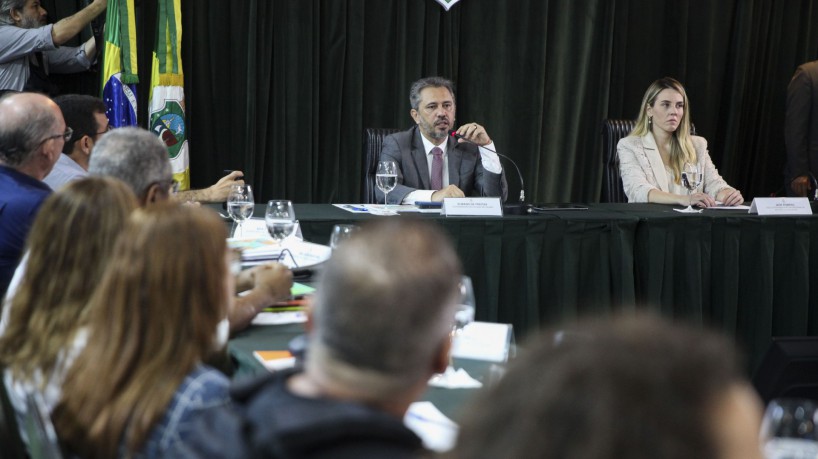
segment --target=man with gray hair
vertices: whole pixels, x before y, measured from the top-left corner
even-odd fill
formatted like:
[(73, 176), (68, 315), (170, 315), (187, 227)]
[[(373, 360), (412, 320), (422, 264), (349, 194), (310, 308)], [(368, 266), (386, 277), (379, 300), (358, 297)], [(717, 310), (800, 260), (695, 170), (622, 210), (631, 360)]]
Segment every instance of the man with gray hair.
[(165, 145), (158, 137), (147, 130), (135, 127), (124, 127), (111, 131), (100, 138), (93, 148), (88, 171), (90, 175), (114, 177), (126, 183), (133, 191), (141, 206), (168, 199), (171, 195), (174, 184), (172, 170)]
[(15, 269), (21, 258), (27, 234), (42, 203), (52, 191), (42, 180), (51, 170), (59, 157), (66, 138), (70, 138), (72, 131), (66, 126), (59, 108), (53, 101), (43, 95), (31, 93), (22, 93), (0, 97), (0, 185), (0, 299), (4, 296)]
[(447, 367), (452, 327), (461, 273), (459, 261), (447, 239), (435, 225), (420, 221), (385, 219), (366, 226), (337, 249), (325, 266), (308, 322), (309, 341), (303, 369), (284, 371), (232, 388), (233, 404), (202, 415), (174, 457), (222, 458), (410, 458), (424, 452), (418, 437), (403, 425), (402, 419), (408, 408), (426, 389), (429, 378)]
[(107, 0), (96, 0), (80, 11), (53, 24), (46, 24), (47, 12), (42, 7), (39, 0), (0, 0), (0, 91), (34, 91), (54, 95), (57, 90), (48, 79), (48, 73), (72, 73), (88, 69), (97, 52), (93, 36), (80, 47), (65, 47), (61, 46), (74, 37), (107, 7)]
[[(155, 135), (145, 129), (134, 127), (124, 127), (113, 130), (102, 136), (94, 146), (89, 165), (89, 175), (114, 177), (126, 183), (133, 191), (141, 207), (169, 199), (173, 196), (176, 183), (173, 179), (172, 169), (165, 144)], [(235, 331), (245, 328), (260, 311), (276, 302), (289, 298), (292, 284), (292, 272), (280, 263), (269, 263), (243, 271), (236, 279), (236, 287), (244, 294), (235, 298), (233, 307), (228, 313), (231, 331)]]
[[(504, 202), (507, 196), (507, 184), (495, 145), (483, 126), (473, 122), (461, 126), (455, 130), (456, 105), (452, 81), (439, 77), (428, 77), (414, 82), (410, 90), (410, 114), (416, 125), (406, 131), (396, 133), (385, 137), (379, 161), (394, 161), (397, 166), (397, 186), (388, 194), (389, 204), (413, 204), (419, 201), (441, 201), (445, 198), (461, 198), (467, 196), (501, 197)], [(379, 200), (384, 200), (384, 193), (376, 188), (376, 195)]]

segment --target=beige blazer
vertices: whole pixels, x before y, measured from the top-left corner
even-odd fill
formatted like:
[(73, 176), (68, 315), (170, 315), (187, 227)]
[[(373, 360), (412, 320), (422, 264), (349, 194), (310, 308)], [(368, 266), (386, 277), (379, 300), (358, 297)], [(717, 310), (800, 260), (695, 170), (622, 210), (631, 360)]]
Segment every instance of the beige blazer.
[[(663, 163), (654, 138), (649, 132), (646, 136), (629, 136), (621, 139), (617, 146), (620, 174), (623, 181), (624, 190), (629, 202), (648, 202), (648, 194), (650, 190), (655, 189), (672, 193), (670, 180)], [(703, 171), (703, 184), (700, 190), (715, 198), (719, 192), (729, 186), (719, 174), (710, 157), (707, 148), (707, 141), (702, 137), (692, 135), (692, 140), (696, 153), (699, 170)]]

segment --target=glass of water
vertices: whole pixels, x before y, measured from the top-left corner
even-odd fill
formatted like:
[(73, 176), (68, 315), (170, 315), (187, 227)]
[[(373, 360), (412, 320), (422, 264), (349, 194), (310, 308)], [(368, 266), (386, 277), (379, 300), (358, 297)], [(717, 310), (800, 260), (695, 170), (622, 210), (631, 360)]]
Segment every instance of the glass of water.
[(455, 368), (452, 353), (457, 345), (456, 340), (460, 338), (466, 326), (474, 321), (476, 303), (471, 278), (467, 276), (462, 276), (459, 285), (459, 294), (455, 311), (454, 320), (451, 333), (452, 341), (452, 349), (449, 355), (449, 364), (444, 373), (438, 374), (433, 377), (435, 383), (447, 387), (455, 382), (457, 369)]
[(333, 251), (344, 241), (348, 239), (359, 229), (358, 226), (351, 224), (337, 224), (334, 225), (330, 240), (330, 246)]
[(700, 212), (700, 210), (693, 209), (691, 205), (692, 201), (692, 194), (701, 184), (703, 180), (703, 174), (699, 169), (697, 165), (692, 163), (686, 163), (683, 168), (681, 177), (683, 186), (688, 190), (688, 195), (689, 199), (687, 208), (684, 209), (684, 212)]
[(254, 198), (251, 186), (247, 184), (236, 184), (231, 187), (227, 200), (227, 208), (228, 214), (237, 226), (236, 230), (239, 232), (239, 237), (243, 236), (242, 226), (244, 221), (252, 216), (254, 209)]
[(270, 200), (268, 202), (265, 214), (265, 222), (268, 232), (273, 240), (279, 243), (291, 235), (295, 227), (296, 221), (295, 213), (291, 201), (287, 200)]
[(397, 164), (393, 161), (380, 161), (376, 173), (376, 185), (384, 194), (384, 208), (388, 208), (388, 194), (397, 186)]

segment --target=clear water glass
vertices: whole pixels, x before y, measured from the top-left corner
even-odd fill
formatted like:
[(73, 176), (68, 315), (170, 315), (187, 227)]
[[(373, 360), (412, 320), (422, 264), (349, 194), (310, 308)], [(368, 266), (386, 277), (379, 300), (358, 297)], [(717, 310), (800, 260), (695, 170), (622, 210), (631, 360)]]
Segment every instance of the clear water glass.
[(237, 226), (236, 230), (239, 232), (239, 238), (244, 234), (242, 229), (243, 222), (253, 215), (254, 207), (254, 198), (252, 188), (249, 184), (236, 184), (231, 187), (227, 200), (227, 210), (230, 217)]
[(297, 221), (292, 203), (288, 200), (270, 200), (268, 202), (265, 214), (265, 223), (269, 234), (274, 241), (280, 243), (292, 234)]

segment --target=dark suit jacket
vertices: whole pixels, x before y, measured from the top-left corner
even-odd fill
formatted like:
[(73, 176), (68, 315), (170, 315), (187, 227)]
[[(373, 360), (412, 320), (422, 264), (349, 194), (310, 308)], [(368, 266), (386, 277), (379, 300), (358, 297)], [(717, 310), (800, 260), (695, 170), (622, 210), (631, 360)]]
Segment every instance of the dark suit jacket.
[[(398, 186), (388, 194), (389, 204), (400, 204), (409, 193), (418, 190), (431, 190), (428, 164), (424, 147), (418, 127), (414, 126), (408, 130), (389, 135), (384, 140), (380, 157), (380, 161), (391, 160), (398, 164)], [(449, 183), (455, 185), (463, 191), (466, 196), (483, 197), (501, 197), (504, 202), (507, 196), (507, 184), (504, 173), (496, 174), (485, 171), (482, 166), (480, 154), (476, 145), (469, 143), (459, 143), (454, 137), (449, 137), (447, 147)], [(375, 190), (377, 202), (383, 202), (383, 193), (378, 189)]]
[(789, 183), (795, 178), (809, 173), (818, 174), (818, 61), (812, 61), (798, 67), (787, 89), (787, 99), (785, 129), (785, 139), (787, 154), (786, 182), (789, 190)]

